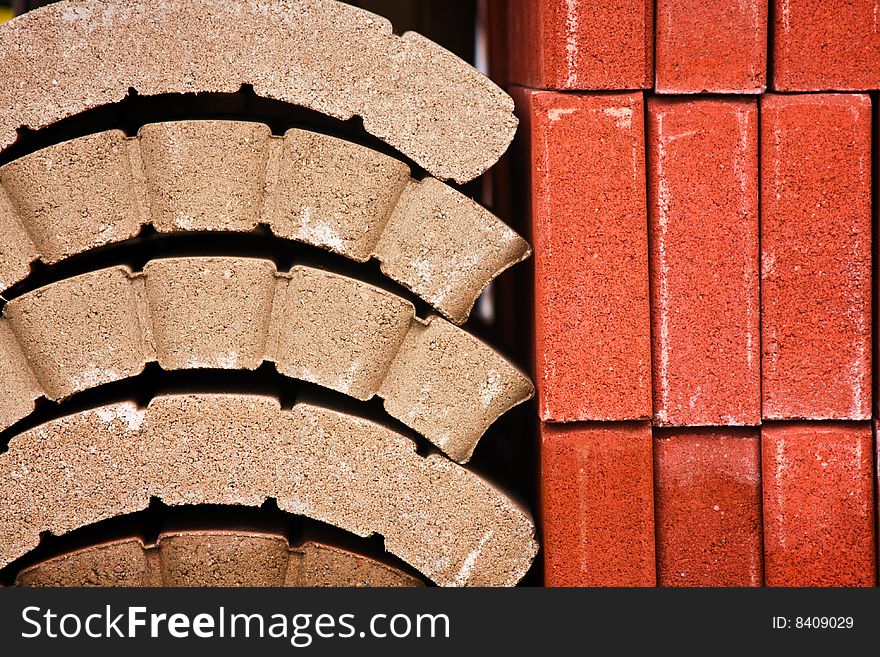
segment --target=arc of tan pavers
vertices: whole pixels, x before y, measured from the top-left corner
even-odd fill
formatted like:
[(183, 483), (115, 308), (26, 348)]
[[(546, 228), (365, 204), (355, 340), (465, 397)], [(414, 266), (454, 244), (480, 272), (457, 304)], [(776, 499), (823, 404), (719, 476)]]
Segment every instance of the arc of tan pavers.
[(229, 3), (225, 0), (165, 0), (151, 4), (133, 0), (67, 0), (22, 16), (0, 27), (0, 59), (5, 65), (0, 84), (0, 149), (16, 141), (16, 130), (23, 126), (37, 129), (92, 108), (118, 102), (133, 88), (141, 95), (238, 91), (242, 84), (251, 84), (257, 95), (303, 106), (343, 120), (360, 115), (365, 130), (398, 149), (437, 177), (467, 182), (491, 167), (506, 150), (516, 130), (512, 99), (473, 67), (415, 32), (396, 37), (388, 20), (343, 3), (330, 0), (273, 0)]
[(291, 547), (284, 536), (268, 533), (225, 530), (192, 530), (162, 533), (154, 543), (146, 543), (140, 538), (121, 539), (90, 546), (36, 563), (20, 571), (14, 585), (32, 587), (77, 587), (84, 586), (107, 587), (280, 587), (421, 587), (423, 583), (412, 575), (380, 561), (331, 545), (310, 541)]
[(152, 260), (136, 275), (123, 266), (100, 270), (51, 284), (9, 302), (0, 321), (0, 427), (7, 428), (33, 411), (35, 400), (42, 397), (57, 401), (96, 386), (137, 375), (152, 361), (167, 370), (214, 368), (255, 369), (265, 361), (274, 362), (280, 374), (323, 386), (363, 401), (379, 395), (388, 413), (430, 440), (434, 445), (459, 462), (467, 462), (484, 432), (501, 415), (532, 396), (534, 388), (528, 376), (486, 344), (439, 317), (418, 318), (413, 304), (391, 293), (349, 277), (300, 265), (280, 274), (270, 260), (228, 257), (196, 257)]
[(14, 437), (0, 460), (0, 567), (35, 549), (44, 530), (59, 535), (106, 519), (146, 509), (154, 496), (168, 505), (216, 504), (258, 506), (273, 497), (281, 510), (313, 518), (361, 536), (383, 535), (386, 549), (440, 585), (514, 585), (527, 570), (537, 550), (532, 519), (521, 508), (475, 474), (440, 455), (418, 456), (411, 440), (379, 424), (314, 405), (299, 404), (284, 412), (272, 398), (243, 395), (188, 395), (155, 398), (143, 411), (130, 403), (110, 405), (54, 420)]
[(50, 264), (103, 245), (132, 238), (148, 223), (164, 234), (185, 231), (251, 231), (259, 224), (269, 225), (275, 235), (316, 246), (360, 262), (376, 258), (384, 274), (415, 293), (456, 324), (464, 322), (481, 291), (503, 270), (531, 255), (528, 243), (483, 207), (437, 179), (412, 180), (407, 164), (371, 149), (327, 135), (296, 129), (274, 138), (265, 124), (228, 121), (189, 121), (146, 125), (134, 139), (119, 131), (99, 133), (51, 146), (0, 167), (0, 291), (26, 278), (35, 259)]

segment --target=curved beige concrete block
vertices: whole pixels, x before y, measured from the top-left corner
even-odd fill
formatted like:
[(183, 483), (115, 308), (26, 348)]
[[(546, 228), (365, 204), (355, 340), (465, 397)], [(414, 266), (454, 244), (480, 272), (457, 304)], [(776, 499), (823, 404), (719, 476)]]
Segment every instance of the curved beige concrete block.
[(16, 216), (5, 216), (0, 197), (0, 222), (12, 226), (8, 234), (0, 234), (0, 279), (10, 286), (27, 276), (29, 263), (38, 258), (49, 263), (136, 235), (143, 225), (152, 224), (159, 232), (204, 231), (247, 231), (266, 223), (277, 236), (316, 246), (360, 262), (376, 257), (386, 275), (411, 290), (456, 324), (464, 322), (482, 289), (504, 269), (530, 256), (529, 244), (490, 212), (452, 188), (430, 177), (418, 182), (410, 178), (408, 166), (390, 156), (332, 136), (295, 129), (275, 138), (264, 124), (232, 121), (187, 121), (144, 125), (137, 138), (127, 138), (121, 131), (109, 131), (52, 146), (0, 167), (0, 183)]
[(362, 587), (421, 587), (423, 582), (405, 572), (376, 560), (329, 545), (308, 541), (299, 546), (289, 546), (286, 537), (274, 534), (226, 530), (198, 530), (164, 533), (151, 545), (138, 538), (123, 539), (87, 547), (31, 565), (18, 573), (14, 585), (28, 587), (156, 587), (309, 587), (313, 586)]
[(435, 176), (465, 183), (490, 168), (506, 150), (516, 130), (512, 99), (487, 78), (449, 52), (414, 32), (396, 37), (388, 20), (346, 4), (329, 0), (272, 0), (229, 3), (225, 0), (165, 0), (155, 4), (134, 0), (67, 0), (21, 16), (0, 27), (0, 58), (5, 64), (0, 84), (0, 149), (13, 143), (21, 126), (37, 129), (92, 108), (121, 101), (132, 87), (145, 96), (170, 93), (235, 92), (244, 84), (251, 84), (258, 95), (306, 107), (343, 120), (360, 115), (367, 131), (406, 154)]
[[(421, 434), (455, 460), (466, 463), (485, 430), (503, 413), (532, 396), (534, 389), (529, 377), (490, 347), (440, 317), (418, 318), (411, 302), (367, 283), (328, 271), (298, 265), (283, 274), (268, 260), (231, 257), (196, 257), (152, 260), (137, 275), (122, 266), (101, 270), (54, 283), (8, 302), (0, 324), (7, 337), (0, 342), (11, 375), (0, 379), (0, 431), (32, 412), (35, 398), (43, 396), (56, 401), (105, 383), (137, 375), (150, 362), (157, 361), (165, 369), (255, 369), (265, 362), (274, 362), (281, 374), (325, 387), (361, 400), (382, 396), (387, 412)], [(37, 383), (25, 379), (31, 371)]]
[(274, 398), (240, 395), (188, 395), (156, 398), (145, 410), (128, 403), (111, 405), (54, 420), (11, 439), (8, 451), (0, 456), (0, 566), (9, 563), (36, 547), (43, 530), (59, 535), (105, 519), (142, 510), (154, 496), (169, 505), (220, 504), (258, 506), (271, 496), (282, 510), (316, 519), (362, 536), (383, 535), (386, 549), (441, 585), (513, 585), (524, 575), (535, 555), (534, 526), (528, 514), (484, 480), (440, 455), (418, 456), (411, 440), (385, 427), (358, 417), (303, 403), (283, 412)]

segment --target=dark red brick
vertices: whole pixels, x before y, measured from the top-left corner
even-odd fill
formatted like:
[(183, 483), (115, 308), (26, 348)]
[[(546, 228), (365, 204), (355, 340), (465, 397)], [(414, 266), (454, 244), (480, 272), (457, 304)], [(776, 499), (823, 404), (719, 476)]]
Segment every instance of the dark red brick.
[(880, 8), (876, 0), (774, 0), (774, 55), (773, 88), (782, 91), (860, 91), (880, 88)]
[(801, 422), (788, 424), (769, 424), (762, 428), (763, 507), (765, 543), (765, 577), (767, 586), (873, 586), (876, 582), (876, 559), (874, 529), (875, 510), (872, 437), (870, 423)]
[(649, 198), (654, 410), (655, 425), (753, 425), (761, 423), (760, 376), (758, 202), (758, 114), (756, 100), (689, 99), (651, 98), (648, 103)]
[(767, 0), (658, 0), (656, 23), (656, 81), (655, 88), (658, 93), (761, 93), (766, 87), (767, 49)]
[(648, 257), (643, 138), (643, 103), (641, 93), (589, 95), (513, 89), (531, 151), (522, 174), (523, 185), (531, 174), (531, 216), (535, 274), (535, 365), (541, 419), (551, 421), (618, 420), (651, 418), (650, 329), (647, 261)]
[(653, 83), (653, 0), (508, 0), (508, 30), (509, 74), (511, 82), (535, 88), (558, 90), (613, 90), (650, 88)]
[(657, 536), (658, 580), (661, 586), (761, 586), (762, 572), (760, 436), (758, 429), (726, 429), (698, 428), (672, 430), (655, 439), (655, 489)]
[(767, 95), (762, 98), (761, 200), (762, 204), (762, 349), (763, 417), (770, 419), (866, 419), (870, 418), (871, 384), (871, 102), (867, 95), (813, 94), (787, 96)]
[(541, 431), (541, 484), (545, 581), (546, 586), (654, 586), (656, 582), (655, 566), (652, 443), (650, 425), (646, 423), (623, 423), (543, 424)]

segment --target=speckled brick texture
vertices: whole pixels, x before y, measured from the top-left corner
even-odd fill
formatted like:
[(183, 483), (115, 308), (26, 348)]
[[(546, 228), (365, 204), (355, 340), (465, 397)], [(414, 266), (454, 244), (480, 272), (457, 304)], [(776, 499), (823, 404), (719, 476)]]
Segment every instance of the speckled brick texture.
[(282, 511), (303, 515), (361, 536), (383, 535), (385, 548), (438, 584), (454, 586), (513, 586), (526, 573), (537, 551), (532, 520), (526, 511), (484, 479), (439, 454), (419, 455), (413, 440), (380, 424), (353, 415), (303, 402), (283, 410), (275, 398), (236, 394), (158, 396), (145, 409), (128, 402), (102, 406), (47, 422), (12, 438), (8, 450), (0, 456), (0, 508), (0, 567), (36, 548), (43, 530), (59, 535), (106, 519), (141, 511), (156, 497), (169, 506), (208, 504), (259, 506), (272, 497)]
[(0, 167), (0, 228), (6, 228), (0, 236), (0, 291), (26, 278), (33, 260), (51, 264), (104, 245), (134, 238), (144, 225), (152, 225), (160, 234), (192, 231), (250, 231), (263, 223), (276, 235), (315, 246), (360, 262), (376, 258), (384, 274), (411, 290), (453, 321), (463, 324), (479, 294), (499, 273), (530, 256), (529, 244), (489, 211), (451, 187), (431, 177), (413, 180), (408, 165), (380, 152), (331, 136), (298, 129), (288, 130), (283, 137), (272, 136), (268, 125), (248, 122), (204, 120), (147, 124), (134, 139), (119, 131), (102, 132), (47, 147)]
[(412, 31), (397, 37), (387, 19), (335, 0), (275, 0), (271, 2), (230, 3), (223, 0), (164, 0), (160, 3), (144, 3), (137, 0), (66, 0), (0, 25), (0, 59), (5, 63), (0, 89), (0, 111), (5, 118), (0, 130), (0, 149), (16, 141), (16, 130), (24, 126), (37, 129), (92, 108), (122, 100), (132, 88), (144, 96), (174, 93), (235, 92), (249, 83), (257, 95), (306, 107), (344, 120), (359, 115), (367, 131), (400, 150), (437, 177), (466, 183), (492, 166), (508, 147), (516, 128), (511, 99), (493, 83), (451, 53)]
[(16, 577), (15, 586), (40, 587), (142, 587), (313, 587), (318, 586), (365, 587), (423, 587), (420, 579), (382, 562), (332, 546), (310, 541), (291, 547), (284, 536), (256, 532), (200, 530), (162, 533), (153, 545), (138, 538), (122, 539), (92, 546), (45, 560), (21, 570)]
[(545, 585), (550, 586), (654, 586), (656, 582), (653, 483), (652, 441), (650, 424), (641, 423), (613, 423), (541, 424), (541, 505), (545, 574)]
[(651, 88), (653, 81), (653, 0), (509, 0), (506, 8), (508, 15), (507, 36), (508, 74), (510, 82), (534, 88), (562, 90), (617, 89), (634, 89)]
[(728, 94), (758, 94), (766, 89), (768, 0), (658, 0), (656, 7), (656, 73), (655, 92), (666, 94), (721, 93)]
[(880, 88), (880, 8), (876, 0), (771, 0), (774, 7), (773, 42), (774, 50), (773, 88), (780, 91), (856, 91)]
[(534, 91), (518, 88), (512, 91), (526, 130), (529, 171), (520, 173), (529, 178), (532, 237), (535, 253), (535, 368), (542, 421), (626, 420), (651, 417), (651, 372), (647, 224), (644, 152), (644, 105), (641, 93), (590, 95)]
[(657, 425), (754, 425), (760, 423), (760, 310), (758, 268), (758, 108), (755, 100), (653, 98), (648, 101), (648, 166), (654, 420)]
[(762, 98), (761, 188), (762, 216), (762, 356), (763, 418), (768, 419), (832, 419), (861, 420), (870, 418), (871, 392), (871, 101), (867, 95), (815, 94), (790, 96), (767, 95)]
[(761, 586), (763, 579), (760, 437), (759, 429), (679, 428), (656, 433), (654, 446), (658, 576), (659, 586), (734, 587)]
[(767, 424), (762, 429), (762, 468), (766, 585), (771, 586), (876, 586), (877, 559), (875, 542), (874, 455), (871, 423), (803, 423)]

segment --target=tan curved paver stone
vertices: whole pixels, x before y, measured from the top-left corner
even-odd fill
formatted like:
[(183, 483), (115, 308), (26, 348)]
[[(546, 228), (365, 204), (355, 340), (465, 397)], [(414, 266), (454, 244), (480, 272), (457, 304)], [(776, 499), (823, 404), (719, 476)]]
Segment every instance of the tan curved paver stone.
[(0, 85), (0, 149), (13, 143), (21, 126), (37, 129), (92, 108), (121, 101), (132, 87), (141, 95), (202, 92), (237, 92), (242, 84), (250, 84), (258, 95), (306, 107), (343, 120), (361, 115), (365, 130), (400, 150), (438, 178), (467, 182), (490, 168), (507, 149), (516, 128), (512, 99), (478, 71), (436, 44), (413, 32), (396, 37), (388, 20), (343, 3), (330, 0), (252, 0), (230, 3), (225, 0), (166, 0), (148, 3), (135, 0), (66, 0), (16, 18), (0, 27), (0, 60), (5, 63)]
[(534, 388), (527, 375), (483, 342), (439, 317), (419, 318), (410, 302), (382, 289), (336, 273), (299, 265), (282, 274), (268, 260), (228, 257), (153, 259), (140, 274), (118, 266), (62, 280), (10, 301), (0, 323), (0, 395), (0, 431), (31, 413), (35, 398), (43, 396), (56, 401), (97, 386), (140, 374), (148, 363), (156, 361), (165, 369), (252, 369), (273, 361), (281, 374), (329, 388), (360, 400), (382, 396), (387, 412), (420, 433), (455, 460), (466, 463), (486, 429), (501, 415), (532, 396)]
[(191, 231), (251, 231), (259, 224), (269, 225), (275, 235), (319, 247), (360, 262), (376, 258), (384, 274), (411, 290), (456, 324), (465, 321), (481, 291), (501, 272), (531, 255), (528, 243), (487, 210), (449, 186), (433, 178), (413, 181), (405, 164), (385, 154), (327, 135), (292, 128), (284, 137), (274, 137), (266, 124), (208, 120), (148, 124), (132, 139), (117, 131), (99, 133), (49, 147), (0, 166), (0, 274), (1, 290), (26, 278), (35, 259), (50, 264), (104, 245), (130, 239), (146, 224), (163, 233)]
[(138, 587), (142, 586), (191, 587), (313, 587), (317, 586), (362, 587), (418, 587), (424, 585), (417, 578), (382, 562), (330, 545), (310, 541), (291, 547), (285, 537), (273, 534), (227, 530), (199, 530), (162, 533), (154, 544), (146, 544), (139, 538), (122, 539), (87, 547), (31, 565), (18, 573), (15, 585), (31, 587)]
[(479, 476), (439, 455), (418, 456), (411, 440), (371, 421), (309, 404), (299, 404), (284, 412), (273, 398), (242, 395), (187, 395), (155, 398), (145, 410), (128, 403), (110, 405), (54, 420), (12, 438), (7, 452), (0, 456), (0, 566), (9, 563), (36, 547), (43, 530), (59, 535), (102, 520), (144, 509), (155, 496), (168, 505), (226, 504), (258, 506), (271, 496), (281, 509), (325, 522), (361, 536), (383, 535), (386, 549), (440, 585), (514, 585), (528, 569), (537, 550), (533, 524), (528, 514)]

